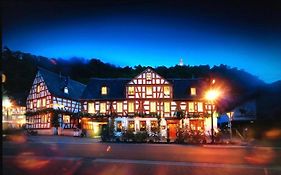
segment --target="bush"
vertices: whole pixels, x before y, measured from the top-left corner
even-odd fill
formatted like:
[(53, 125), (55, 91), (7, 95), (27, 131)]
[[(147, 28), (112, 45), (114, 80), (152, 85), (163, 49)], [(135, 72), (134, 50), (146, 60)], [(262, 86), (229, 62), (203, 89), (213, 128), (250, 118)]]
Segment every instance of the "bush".
[(147, 132), (148, 131), (143, 131), (145, 132), (137, 132), (135, 135), (135, 142), (141, 143), (146, 142), (147, 142), (149, 136)]
[(182, 128), (180, 128), (177, 132), (177, 136), (175, 142), (178, 143), (184, 143), (184, 142), (186, 138), (186, 131)]
[(122, 140), (126, 142), (136, 141), (135, 140), (135, 135), (133, 131), (129, 130), (127, 131), (125, 131), (122, 135)]
[(206, 136), (204, 132), (202, 131), (194, 131), (192, 130), (188, 132), (187, 133), (185, 137), (188, 143), (206, 143)]
[(161, 140), (160, 133), (158, 132), (153, 132), (149, 135), (148, 139), (150, 143), (157, 142), (159, 142)]
[(110, 140), (109, 127), (107, 125), (103, 125), (102, 127), (101, 136), (101, 140), (104, 142), (106, 142)]

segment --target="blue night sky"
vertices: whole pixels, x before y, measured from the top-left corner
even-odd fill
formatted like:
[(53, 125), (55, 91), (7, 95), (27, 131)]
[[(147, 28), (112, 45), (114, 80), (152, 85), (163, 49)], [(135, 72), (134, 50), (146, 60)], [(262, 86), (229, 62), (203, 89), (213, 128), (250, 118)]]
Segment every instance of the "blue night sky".
[(281, 79), (281, 9), (270, 3), (266, 4), (224, 3), (190, 3), (162, 1), (111, 1), (97, 1), (93, 3), (85, 0), (78, 2), (72, 0), (69, 4), (64, 1), (41, 2), (33, 1), (26, 3), (19, 1), (8, 1), (3, 5), (2, 45), (6, 46), (12, 50), (17, 50), (47, 57), (68, 59), (72, 57), (97, 58), (104, 62), (114, 64), (118, 66), (133, 66), (137, 65), (150, 66), (175, 66), (182, 57), (186, 65), (204, 65), (209, 64), (210, 66), (224, 64), (244, 70), (259, 77), (263, 81), (270, 83)]

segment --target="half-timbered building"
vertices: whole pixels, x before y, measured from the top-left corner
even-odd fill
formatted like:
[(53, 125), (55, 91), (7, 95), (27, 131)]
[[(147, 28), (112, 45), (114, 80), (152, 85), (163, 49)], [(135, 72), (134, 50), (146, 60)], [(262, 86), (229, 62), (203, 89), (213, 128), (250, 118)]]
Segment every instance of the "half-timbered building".
[(38, 70), (27, 99), (26, 117), (27, 127), (28, 128), (35, 130), (42, 134), (64, 134), (73, 133), (67, 131), (73, 131), (73, 128), (78, 127), (79, 119), (73, 115), (81, 111), (81, 104), (79, 100), (86, 86), (65, 76), (51, 72), (42, 68), (38, 68)]
[[(203, 97), (206, 89), (208, 85), (204, 79), (166, 79), (159, 75), (152, 68), (148, 68), (133, 79), (103, 79), (93, 78), (87, 86), (81, 98), (82, 108), (82, 112), (89, 114), (99, 119), (106, 119), (110, 116), (115, 118), (115, 129), (117, 135), (126, 130), (130, 130), (135, 132), (142, 131), (153, 132), (160, 127), (160, 133), (163, 137), (167, 137), (167, 132), (170, 139), (175, 139), (177, 130), (179, 128), (185, 127), (191, 130), (198, 130), (206, 132), (210, 132), (211, 128), (211, 117), (210, 117), (212, 106)], [(94, 126), (101, 126), (104, 121), (85, 121), (84, 126), (95, 130)], [(214, 117), (214, 128), (216, 128), (216, 117)], [(100, 130), (100, 127), (96, 127), (96, 130)]]

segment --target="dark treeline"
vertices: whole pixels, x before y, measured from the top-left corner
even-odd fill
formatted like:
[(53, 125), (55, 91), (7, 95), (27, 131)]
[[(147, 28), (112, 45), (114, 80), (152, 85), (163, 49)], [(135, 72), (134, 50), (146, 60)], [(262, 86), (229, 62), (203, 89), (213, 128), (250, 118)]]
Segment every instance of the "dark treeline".
[[(115, 78), (122, 77), (131, 79), (148, 67), (139, 65), (132, 67), (118, 67), (112, 64), (104, 63), (98, 59), (93, 58), (88, 60), (81, 58), (73, 58), (68, 60), (62, 59), (48, 58), (40, 56), (35, 56), (31, 54), (18, 51), (12, 51), (6, 47), (2, 50), (2, 62), (3, 64), (2, 69), (7, 78), (7, 79), (3, 86), (5, 93), (14, 98), (23, 102), (24, 103), (36, 74), (38, 66), (42, 67), (54, 72), (69, 76), (73, 79), (85, 84), (88, 82), (91, 77), (110, 78)], [(253, 75), (243, 70), (232, 68), (226, 65), (220, 64), (222, 65), (211, 67), (207, 65), (191, 66), (187, 65), (181, 66), (176, 65), (171, 67), (160, 66), (154, 68), (156, 72), (165, 78), (204, 78), (207, 80), (211, 77), (216, 78), (218, 83), (224, 84), (223, 88), (226, 88), (228, 95), (222, 104), (223, 109), (229, 108), (239, 102), (240, 99), (250, 94), (254, 94), (257, 90), (265, 85), (265, 83)]]

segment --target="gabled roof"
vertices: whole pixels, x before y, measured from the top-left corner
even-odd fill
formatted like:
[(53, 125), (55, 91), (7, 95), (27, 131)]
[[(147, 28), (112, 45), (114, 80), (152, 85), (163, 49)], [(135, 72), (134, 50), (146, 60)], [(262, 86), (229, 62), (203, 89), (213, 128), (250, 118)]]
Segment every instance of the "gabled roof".
[[(125, 99), (126, 97), (126, 84), (132, 79), (122, 78), (113, 78), (115, 79), (110, 78), (106, 79), (98, 78), (91, 78), (90, 82), (89, 83), (84, 91), (82, 96), (81, 99), (101, 100), (112, 99)], [(107, 95), (102, 95), (101, 92), (101, 88), (105, 85), (108, 89)]]
[[(196, 79), (168, 79), (168, 80), (173, 86), (173, 99), (176, 100), (187, 100), (202, 99), (204, 95), (204, 91), (207, 86), (207, 82), (202, 79), (198, 78)], [(196, 95), (192, 96), (189, 89), (193, 87), (196, 88)]]
[(169, 82), (163, 77), (155, 71), (152, 67), (148, 66), (146, 69), (133, 78), (131, 79), (130, 80), (127, 84), (135, 84), (134, 81), (135, 79), (139, 78), (142, 74), (149, 73), (154, 73), (156, 77), (157, 75), (157, 77), (162, 79), (164, 80), (163, 84), (169, 84)]
[[(42, 68), (38, 68), (38, 71), (43, 78), (45, 82), (50, 93), (55, 96), (65, 98), (76, 100), (80, 99), (83, 92), (86, 86), (85, 85), (81, 83), (68, 78), (68, 77), (56, 74), (57, 73), (54, 73)], [(68, 90), (68, 94), (66, 93), (64, 93), (64, 87), (67, 86)]]

